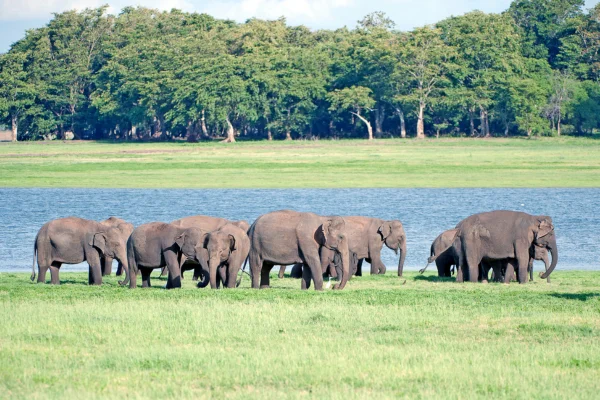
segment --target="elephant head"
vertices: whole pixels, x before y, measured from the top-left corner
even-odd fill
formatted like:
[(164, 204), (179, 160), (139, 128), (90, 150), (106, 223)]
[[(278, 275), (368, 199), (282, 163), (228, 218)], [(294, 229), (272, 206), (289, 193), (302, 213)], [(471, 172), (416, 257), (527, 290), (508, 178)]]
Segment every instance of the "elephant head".
[(461, 231), (459, 228), (445, 231), (437, 237), (434, 241), (431, 246), (430, 252), (430, 256), (427, 261), (427, 265), (419, 271), (421, 274), (424, 273), (428, 266), (430, 264), (436, 261), (440, 256), (453, 247), (459, 248), (461, 246), (455, 246), (455, 241), (460, 236)]
[[(208, 266), (211, 288), (217, 288), (217, 272), (219, 272), (223, 284), (229, 287), (235, 287), (236, 278), (238, 271), (234, 271), (237, 263), (231, 261), (232, 254), (236, 249), (236, 239), (234, 235), (219, 231), (215, 231), (208, 234), (205, 239), (204, 246), (208, 254)], [(228, 262), (230, 268), (226, 271), (222, 264)]]
[(533, 236), (533, 244), (537, 246), (546, 248), (550, 252), (552, 259), (550, 267), (544, 273), (539, 276), (543, 279), (546, 279), (553, 272), (558, 260), (558, 252), (556, 242), (555, 229), (550, 216), (539, 216), (534, 220), (534, 224), (531, 228), (531, 233)]
[(321, 245), (340, 254), (342, 261), (342, 276), (339, 284), (335, 285), (333, 289), (343, 289), (349, 279), (350, 264), (349, 257), (348, 242), (345, 230), (345, 220), (341, 217), (331, 217), (326, 220), (317, 230), (315, 233), (315, 240)]
[(402, 276), (404, 263), (406, 256), (406, 235), (401, 222), (397, 220), (386, 221), (379, 227), (378, 232), (381, 236), (387, 247), (395, 251), (396, 255), (400, 251), (400, 256), (398, 266), (398, 276)]
[(101, 232), (97, 232), (92, 234), (89, 239), (89, 245), (94, 247), (100, 252), (101, 256), (112, 259), (115, 259), (122, 264), (126, 272), (129, 270), (127, 260), (126, 240), (124, 240), (121, 232), (118, 228), (110, 227), (105, 227), (106, 229)]
[(197, 228), (188, 228), (181, 231), (175, 239), (175, 243), (179, 248), (182, 254), (181, 253), (180, 268), (188, 260), (194, 261), (200, 264), (204, 269), (206, 266), (206, 260), (203, 251), (203, 245), (206, 234), (207, 233)]

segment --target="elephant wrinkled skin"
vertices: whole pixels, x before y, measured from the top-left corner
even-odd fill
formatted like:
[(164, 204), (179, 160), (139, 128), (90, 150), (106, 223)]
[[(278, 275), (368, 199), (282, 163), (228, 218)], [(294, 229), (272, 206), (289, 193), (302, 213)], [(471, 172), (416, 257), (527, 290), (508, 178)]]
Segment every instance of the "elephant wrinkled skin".
[(316, 290), (323, 290), (322, 269), (318, 250), (323, 246), (340, 253), (342, 261), (342, 276), (339, 284), (335, 285), (333, 289), (343, 289), (349, 278), (349, 263), (348, 242), (345, 232), (345, 220), (340, 217), (325, 217), (310, 213), (283, 210), (262, 215), (254, 222), (249, 231), (249, 237), (251, 246), (249, 255), (250, 269), (253, 288), (265, 288), (270, 286), (270, 271), (274, 265), (291, 265), (299, 263), (305, 264), (309, 267), (303, 269), (302, 289), (308, 289), (312, 279)]
[(89, 265), (89, 284), (98, 285), (102, 284), (102, 258), (114, 258), (127, 267), (126, 246), (119, 230), (99, 222), (75, 217), (68, 217), (50, 221), (41, 228), (36, 236), (34, 247), (34, 254), (31, 281), (35, 279), (36, 254), (39, 272), (37, 282), (45, 282), (46, 271), (50, 268), (52, 284), (59, 284), (59, 270), (62, 264), (76, 264), (87, 261)]
[(225, 287), (232, 288), (236, 287), (236, 279), (239, 272), (248, 255), (250, 247), (249, 239), (245, 231), (236, 225), (231, 224), (227, 224), (215, 231), (208, 233), (204, 241), (204, 249), (208, 263), (210, 284), (213, 289), (218, 287), (217, 275), (218, 269), (220, 269), (222, 282)]
[(127, 279), (121, 283), (124, 285), (128, 283), (130, 288), (135, 288), (138, 269), (142, 274), (142, 287), (150, 287), (150, 274), (154, 268), (167, 267), (169, 273), (166, 288), (168, 289), (181, 287), (181, 269), (186, 260), (192, 259), (207, 269), (206, 261), (203, 257), (202, 253), (203, 239), (207, 233), (196, 228), (183, 228), (170, 224), (159, 222), (153, 222), (136, 227), (127, 242), (127, 256), (129, 267), (129, 283)]

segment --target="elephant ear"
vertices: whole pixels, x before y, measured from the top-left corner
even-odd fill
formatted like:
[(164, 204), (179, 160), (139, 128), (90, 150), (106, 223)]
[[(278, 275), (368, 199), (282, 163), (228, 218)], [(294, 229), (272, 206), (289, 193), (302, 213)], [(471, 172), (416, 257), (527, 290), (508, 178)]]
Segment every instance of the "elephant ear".
[(542, 238), (543, 237), (551, 233), (554, 229), (551, 219), (548, 217), (541, 220), (540, 221), (538, 225), (538, 230), (536, 234), (536, 239)]
[(236, 250), (235, 246), (236, 242), (234, 235), (229, 234), (230, 246), (230, 250), (232, 251)]
[(181, 250), (183, 247), (183, 246), (185, 239), (185, 233), (183, 233), (179, 235), (175, 238), (175, 243)]
[(100, 232), (96, 233), (90, 238), (89, 245), (99, 249), (102, 254), (106, 253), (106, 237), (104, 233), (105, 232)]
[(392, 230), (391, 223), (387, 222), (383, 222), (385, 223), (383, 224), (379, 227), (377, 232), (382, 236), (383, 240), (384, 240), (388, 237), (389, 237), (392, 232)]

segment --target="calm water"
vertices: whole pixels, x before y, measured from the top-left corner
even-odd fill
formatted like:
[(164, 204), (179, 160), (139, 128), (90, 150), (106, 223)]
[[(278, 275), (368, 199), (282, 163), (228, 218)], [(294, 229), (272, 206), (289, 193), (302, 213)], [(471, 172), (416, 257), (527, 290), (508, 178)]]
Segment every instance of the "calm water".
[[(453, 227), (463, 218), (474, 213), (499, 209), (508, 209), (552, 216), (556, 227), (560, 256), (557, 269), (599, 270), (600, 266), (597, 258), (600, 253), (600, 189), (326, 189), (240, 190), (166, 190), (144, 189), (0, 189), (0, 271), (29, 271), (31, 267), (33, 243), (37, 231), (48, 220), (72, 215), (101, 221), (112, 215), (118, 216), (137, 225), (152, 221), (171, 221), (188, 215), (205, 214), (232, 219), (245, 219), (251, 223), (261, 214), (280, 209), (294, 209), (300, 211), (310, 211), (326, 215), (361, 215), (402, 220), (408, 237), (408, 251), (405, 268), (412, 270), (421, 268), (426, 262), (432, 240), (442, 231)], [(398, 262), (392, 251), (384, 247), (382, 254), (384, 263), (394, 269)], [(64, 265), (64, 271), (87, 270), (85, 265), (72, 266)], [(536, 262), (536, 269), (543, 269), (543, 263)]]

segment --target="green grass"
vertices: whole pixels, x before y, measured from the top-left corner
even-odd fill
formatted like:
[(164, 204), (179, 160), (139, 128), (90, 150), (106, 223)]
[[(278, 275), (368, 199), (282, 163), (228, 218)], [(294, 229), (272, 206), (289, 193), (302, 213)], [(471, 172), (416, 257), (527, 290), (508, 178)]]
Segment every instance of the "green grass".
[(84, 187), (145, 188), (234, 188), (409, 187), (600, 187), (600, 139), (547, 138), (543, 139), (481, 139), (377, 140), (371, 143), (364, 140), (322, 141), (211, 143), (155, 143), (31, 142), (0, 145), (0, 187)]
[(0, 273), (0, 398), (244, 398), (269, 399), (309, 397), (351, 399), (404, 397), (409, 398), (518, 398), (531, 399), (598, 398), (600, 362), (600, 272), (554, 272), (551, 285), (539, 280), (529, 285), (466, 284), (410, 273), (403, 280), (393, 276), (353, 278), (345, 291), (301, 292), (299, 280), (272, 278), (272, 290), (249, 290), (247, 278), (240, 289), (215, 291), (194, 288), (188, 277), (182, 290), (168, 291), (158, 288), (166, 281), (155, 278), (155, 288), (131, 290), (118, 287), (115, 276), (107, 278), (103, 287), (88, 287), (86, 273), (62, 273), (62, 287), (29, 283), (28, 274)]

